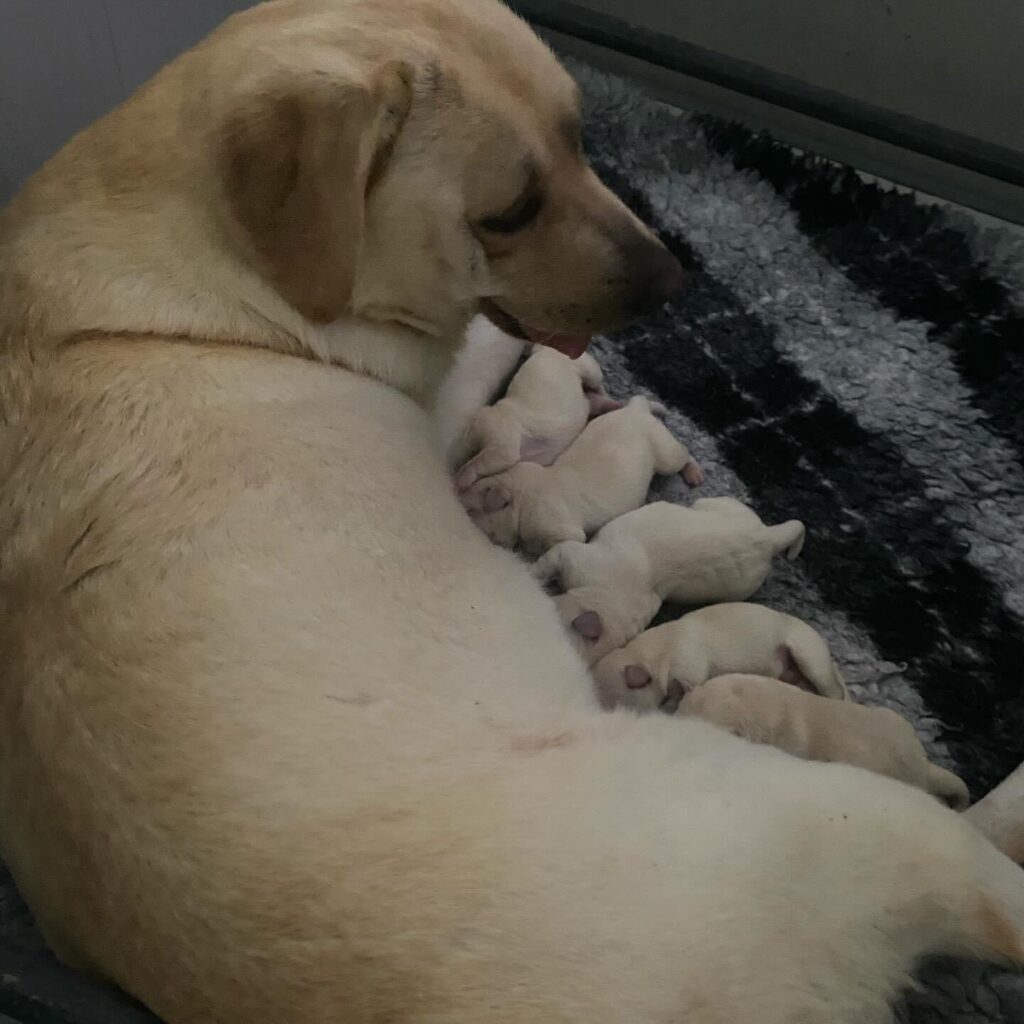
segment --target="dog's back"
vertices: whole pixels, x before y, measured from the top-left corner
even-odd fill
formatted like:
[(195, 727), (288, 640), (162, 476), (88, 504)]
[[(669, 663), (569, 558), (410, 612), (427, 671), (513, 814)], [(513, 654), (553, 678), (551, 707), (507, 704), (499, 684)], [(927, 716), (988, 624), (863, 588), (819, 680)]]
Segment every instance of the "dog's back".
[[(492, 164), (458, 164), (476, 191), (459, 197), (490, 244), (534, 199), (500, 148), (519, 129), (539, 150), (533, 171), (555, 216), (488, 274), (516, 265), (515, 318), (542, 323), (551, 293), (574, 289), (557, 329), (575, 331), (663, 299), (679, 268), (587, 171), (576, 150), (571, 89), (547, 51), (501, 6), (460, 0), (278, 1), (244, 15), (70, 145), (11, 207), (0, 230), (0, 651), (0, 845), (49, 942), (67, 960), (121, 985), (172, 1024), (417, 1022), (421, 1024), (746, 1020), (851, 1024), (877, 1020), (915, 957), (931, 950), (968, 950), (1023, 960), (1020, 877), (958, 819), (885, 783), (752, 751), (707, 727), (598, 713), (583, 669), (546, 598), (511, 556), (491, 548), (461, 513), (424, 412), (397, 391), (431, 394), (483, 292), (466, 249), (466, 216), (443, 223), (425, 168), (424, 145), (458, 117), (444, 160), (499, 153)], [(422, 210), (449, 260), (414, 261), (422, 242), (408, 209)], [(501, 116), (483, 140), (461, 136), (471, 104)], [(589, 246), (572, 279), (548, 282), (571, 246)], [(409, 176), (398, 183), (382, 167), (403, 157)], [(410, 108), (410, 138), (394, 134)]]

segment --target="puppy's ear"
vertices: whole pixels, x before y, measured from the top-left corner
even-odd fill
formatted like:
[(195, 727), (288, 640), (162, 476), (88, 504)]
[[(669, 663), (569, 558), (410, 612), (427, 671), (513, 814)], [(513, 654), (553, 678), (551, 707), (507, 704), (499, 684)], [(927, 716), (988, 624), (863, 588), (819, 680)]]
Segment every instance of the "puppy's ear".
[(644, 668), (638, 665), (628, 665), (624, 670), (624, 678), (627, 688), (631, 690), (636, 690), (644, 688), (652, 683), (652, 675)]
[(226, 122), (220, 140), (220, 167), (228, 206), (258, 269), (284, 298), (312, 322), (325, 323), (336, 319), (349, 305), (363, 234), (366, 194), (381, 175), (411, 105), (413, 72), (410, 66), (396, 61), (379, 70), (369, 84), (349, 84), (325, 76), (277, 86), (247, 99)]
[(595, 642), (600, 639), (603, 633), (603, 623), (599, 614), (591, 609), (582, 612), (573, 619), (571, 625), (573, 630), (586, 640), (591, 642)]

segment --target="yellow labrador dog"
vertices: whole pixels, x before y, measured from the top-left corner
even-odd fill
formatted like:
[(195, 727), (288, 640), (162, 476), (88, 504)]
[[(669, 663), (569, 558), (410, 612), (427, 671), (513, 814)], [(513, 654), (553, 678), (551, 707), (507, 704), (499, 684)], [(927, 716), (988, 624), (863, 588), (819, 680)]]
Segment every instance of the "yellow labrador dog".
[(679, 266), (591, 174), (580, 152), (575, 87), (525, 25), (492, 0), (276, 0), (235, 18), (58, 154), (3, 214), (0, 237), (0, 845), (49, 942), (64, 960), (130, 991), (171, 1024), (380, 1024), (534, 1024), (880, 1022), (918, 955), (953, 950), (1024, 962), (1024, 876), (970, 825), (921, 792), (841, 766), (807, 764), (696, 722), (602, 712), (549, 600), (512, 555), (494, 548), (461, 511), (424, 409), (478, 309), (513, 331), (578, 353), (589, 333), (656, 305), (679, 283)]

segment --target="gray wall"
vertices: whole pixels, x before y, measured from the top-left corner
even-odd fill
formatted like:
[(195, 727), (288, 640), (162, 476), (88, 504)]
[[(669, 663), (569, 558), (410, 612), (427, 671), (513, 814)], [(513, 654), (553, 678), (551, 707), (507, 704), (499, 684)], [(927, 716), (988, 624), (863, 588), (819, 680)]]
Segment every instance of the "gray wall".
[[(587, 6), (849, 95), (1024, 151), (1024, 0), (615, 0), (576, 0)], [(231, 12), (249, 5), (250, 0), (0, 0), (0, 203), (71, 135), (122, 99), (166, 61), (198, 39)]]
[(579, 5), (835, 91), (951, 129), (1024, 152), (1024, 0), (575, 0)]
[(250, 5), (251, 0), (0, 0), (0, 203), (10, 196), (21, 183), (74, 133), (114, 106), (170, 59), (203, 36), (229, 14)]

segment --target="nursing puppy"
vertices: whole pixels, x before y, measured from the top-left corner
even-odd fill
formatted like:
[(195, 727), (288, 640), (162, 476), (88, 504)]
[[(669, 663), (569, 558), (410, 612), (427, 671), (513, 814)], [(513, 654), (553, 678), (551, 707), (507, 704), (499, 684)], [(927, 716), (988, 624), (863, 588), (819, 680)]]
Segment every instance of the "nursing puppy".
[(585, 658), (591, 663), (630, 640), (649, 623), (665, 600), (694, 605), (746, 600), (762, 586), (770, 571), (773, 557), (784, 552), (791, 561), (797, 557), (803, 545), (805, 528), (797, 519), (767, 527), (752, 509), (731, 497), (701, 498), (690, 507), (659, 501), (620, 516), (602, 527), (588, 544), (568, 540), (552, 548), (533, 565), (533, 574), (551, 590), (564, 592), (557, 602), (565, 624), (569, 625)]
[(599, 661), (593, 669), (601, 702), (607, 707), (624, 706), (645, 709), (658, 707), (673, 713), (686, 693), (717, 676), (735, 673), (764, 675), (810, 689), (827, 698), (846, 700), (846, 685), (830, 654), (826, 641), (810, 626), (796, 618), (760, 605), (736, 602), (710, 606), (648, 630)]
[(468, 429), (467, 449), (476, 453), (456, 474), (456, 485), (459, 490), (466, 490), (479, 479), (499, 473), (521, 461), (548, 466), (580, 435), (590, 417), (622, 407), (604, 393), (602, 373), (596, 360), (586, 352), (573, 360), (549, 348), (537, 346), (511, 381), (505, 396), (493, 405), (479, 409)]
[(503, 331), (484, 316), (476, 316), (468, 326), (463, 347), (456, 353), (451, 370), (447, 373), (434, 401), (433, 414), (440, 448), (449, 467), (454, 473), (471, 454), (471, 424), (478, 413), (501, 397), (515, 373), (528, 346), (526, 342)]
[(48, 942), (64, 960), (128, 990), (169, 1024), (410, 1022), (421, 1024), (719, 1024), (881, 1024), (915, 960), (929, 953), (972, 953), (1024, 963), (1024, 877), (961, 819), (912, 789), (838, 765), (810, 765), (692, 720), (600, 712), (585, 668), (525, 566), (484, 539), (461, 510), (427, 410), (475, 314), (483, 309), (506, 329), (578, 353), (587, 333), (655, 308), (680, 281), (680, 266), (592, 175), (579, 149), (576, 88), (525, 24), (491, 0), (279, 0), (242, 13), (52, 159), (0, 218), (0, 847)]
[(553, 596), (558, 614), (578, 652), (588, 665), (592, 665), (642, 632), (656, 615), (662, 602), (650, 587), (625, 582), (621, 585), (579, 587)]
[(754, 743), (770, 745), (796, 757), (812, 761), (841, 763), (867, 769), (919, 788), (959, 811), (969, 804), (968, 788), (960, 778), (942, 767), (930, 763), (912, 725), (891, 709), (827, 699), (776, 679), (755, 675), (733, 674), (715, 677), (685, 694), (677, 713), (702, 719)]
[(642, 396), (634, 396), (625, 407), (595, 419), (552, 466), (521, 462), (505, 472), (479, 481), (463, 494), (463, 503), (476, 523), (495, 543), (509, 548), (519, 545), (527, 552), (537, 554), (564, 540), (586, 541), (587, 535), (612, 519), (643, 504), (653, 476), (681, 473), (692, 487), (703, 481), (703, 473), (684, 445), (678, 442), (655, 414), (651, 403)]

